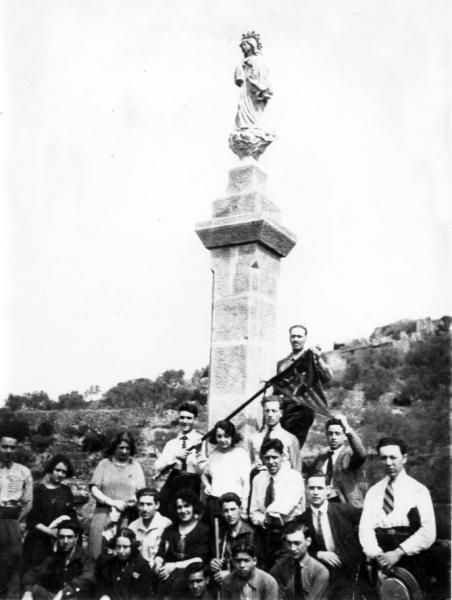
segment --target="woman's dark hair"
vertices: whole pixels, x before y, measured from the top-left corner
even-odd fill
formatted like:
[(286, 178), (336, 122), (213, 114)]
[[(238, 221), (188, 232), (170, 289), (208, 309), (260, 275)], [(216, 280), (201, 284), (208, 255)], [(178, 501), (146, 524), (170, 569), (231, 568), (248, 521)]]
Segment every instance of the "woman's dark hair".
[(74, 476), (74, 469), (70, 460), (66, 455), (61, 454), (57, 454), (50, 459), (46, 464), (44, 469), (44, 473), (47, 474), (51, 473), (59, 463), (63, 463), (67, 469), (67, 473), (66, 478), (70, 478)]
[(115, 547), (117, 542), (118, 538), (123, 537), (129, 539), (131, 543), (131, 557), (136, 558), (139, 553), (139, 548), (140, 544), (136, 539), (135, 533), (130, 529), (125, 527), (119, 529), (116, 535), (113, 540), (113, 548)]
[(192, 489), (188, 488), (182, 488), (176, 492), (173, 498), (173, 506), (176, 510), (176, 504), (178, 499), (183, 501), (192, 506), (193, 506), (193, 510), (195, 514), (200, 515), (202, 508), (202, 504), (200, 500), (196, 494)]
[(135, 440), (132, 434), (128, 430), (124, 430), (117, 433), (111, 444), (107, 450), (105, 451), (105, 455), (111, 457), (115, 452), (118, 446), (123, 442), (129, 443), (130, 449), (130, 455), (133, 456), (136, 451), (136, 445)]
[(209, 436), (208, 441), (212, 444), (217, 444), (216, 434), (218, 429), (224, 430), (226, 437), (231, 437), (231, 446), (235, 446), (241, 439), (241, 435), (237, 432), (235, 426), (231, 421), (225, 420), (221, 420), (216, 423)]

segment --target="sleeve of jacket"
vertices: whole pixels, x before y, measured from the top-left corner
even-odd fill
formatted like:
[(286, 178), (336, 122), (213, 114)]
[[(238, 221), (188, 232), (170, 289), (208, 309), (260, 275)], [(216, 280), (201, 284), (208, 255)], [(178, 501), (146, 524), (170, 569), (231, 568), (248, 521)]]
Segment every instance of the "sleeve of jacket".
[(169, 535), (169, 531), (172, 527), (167, 527), (164, 531), (161, 538), (157, 554), (156, 555), (166, 560), (167, 555), (170, 544)]
[(278, 584), (275, 578), (271, 574), (269, 578), (265, 581), (265, 587), (264, 592), (262, 596), (262, 600), (280, 600), (280, 596)]
[(152, 572), (148, 563), (144, 561), (140, 561), (139, 565), (137, 565), (137, 571), (140, 576), (138, 581), (137, 579), (137, 584), (133, 600), (147, 600), (151, 597), (153, 597), (154, 583), (154, 578)]
[(96, 594), (97, 597), (100, 598), (104, 595), (109, 595), (109, 589), (106, 573), (110, 559), (111, 558), (102, 553), (97, 559), (95, 565)]
[(367, 457), (366, 450), (360, 438), (356, 432), (351, 428), (347, 434), (347, 438), (352, 452), (350, 459), (350, 468), (354, 470), (362, 466), (365, 461)]
[(42, 495), (40, 483), (33, 487), (33, 502), (32, 507), (26, 518), (26, 524), (28, 530), (32, 530), (35, 526), (43, 521), (42, 516), (42, 503), (41, 501)]
[(91, 589), (94, 585), (96, 580), (95, 577), (95, 562), (90, 556), (86, 555), (82, 557), (82, 572), (70, 582), (70, 586), (75, 589), (78, 588), (82, 591)]
[(309, 592), (305, 596), (305, 600), (328, 600), (329, 596), (329, 571), (324, 565), (318, 564), (315, 573), (315, 579), (313, 584)]
[(41, 579), (43, 575), (47, 572), (52, 562), (52, 558), (53, 557), (49, 556), (39, 565), (27, 571), (24, 575), (22, 579), (22, 584), (26, 591), (31, 591), (34, 585), (38, 583)]

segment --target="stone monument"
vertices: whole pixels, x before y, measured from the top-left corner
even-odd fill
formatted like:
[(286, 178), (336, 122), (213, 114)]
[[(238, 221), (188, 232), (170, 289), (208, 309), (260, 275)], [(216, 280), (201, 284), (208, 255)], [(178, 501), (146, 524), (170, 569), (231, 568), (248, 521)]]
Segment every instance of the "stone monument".
[[(211, 251), (213, 273), (212, 326), (208, 411), (210, 428), (219, 419), (223, 418), (258, 389), (275, 371), (274, 343), (276, 335), (276, 306), (280, 259), (288, 254), (296, 242), (295, 236), (280, 223), (280, 210), (266, 195), (267, 176), (256, 161), (276, 136), (264, 126), (263, 118), (265, 106), (272, 95), (267, 68), (261, 58), (262, 45), (258, 34), (253, 31), (243, 35), (240, 46), (244, 56), (235, 73), (235, 82), (241, 89), (234, 130), (229, 137), (230, 148), (241, 159), (238, 165), (230, 170), (226, 194), (213, 202), (211, 221), (197, 224), (196, 231), (205, 247)], [(237, 423), (256, 428), (259, 402), (257, 399), (233, 420)]]

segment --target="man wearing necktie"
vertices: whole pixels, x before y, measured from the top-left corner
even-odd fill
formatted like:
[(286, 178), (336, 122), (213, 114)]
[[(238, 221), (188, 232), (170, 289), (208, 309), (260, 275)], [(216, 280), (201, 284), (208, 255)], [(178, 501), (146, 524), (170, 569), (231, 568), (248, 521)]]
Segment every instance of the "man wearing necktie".
[[(301, 391), (305, 386), (299, 387), (302, 380), (308, 376), (308, 371), (315, 370), (311, 391), (321, 403), (327, 404), (322, 385), (330, 380), (331, 376), (330, 368), (321, 356), (320, 346), (305, 348), (305, 343), (308, 332), (306, 326), (297, 324), (289, 327), (289, 339), (292, 350), (290, 354), (277, 362), (277, 373), (284, 371), (297, 361), (298, 367), (296, 371), (285, 375), (283, 380), (278, 384), (278, 388), (287, 392), (290, 396), (295, 394), (304, 397)], [(306, 405), (299, 403), (284, 396), (282, 426), (296, 437), (302, 449), (314, 420), (314, 411)], [(274, 393), (280, 393), (277, 388)]]
[(264, 468), (262, 462), (260, 453), (262, 445), (270, 439), (279, 439), (283, 444), (283, 462), (295, 470), (301, 471), (302, 464), (301, 457), (300, 446), (296, 437), (281, 426), (280, 422), (283, 414), (281, 407), (281, 397), (274, 395), (263, 397), (261, 404), (263, 411), (264, 427), (262, 431), (256, 433), (250, 437), (248, 444), (251, 462), (256, 472)]
[(344, 415), (338, 415), (327, 421), (325, 428), (328, 446), (328, 450), (321, 453), (314, 461), (309, 472), (317, 472), (322, 471), (325, 475), (326, 483), (329, 488), (328, 498), (330, 502), (340, 502), (350, 504), (358, 508), (362, 508), (364, 498), (367, 488), (366, 475), (364, 467), (367, 454), (359, 436), (350, 426), (347, 419)]
[(281, 548), (281, 532), (284, 524), (303, 512), (304, 506), (304, 484), (300, 473), (286, 466), (283, 467), (283, 455), (284, 447), (280, 439), (270, 439), (261, 446), (261, 457), (266, 469), (258, 474), (253, 481), (252, 493), (249, 513), (252, 523), (261, 531), (267, 550), (267, 566), (269, 567), (273, 564), (275, 556)]
[(185, 402), (179, 406), (179, 426), (180, 430), (177, 436), (166, 443), (161, 454), (157, 459), (154, 466), (157, 477), (169, 471), (167, 479), (160, 492), (160, 513), (173, 520), (175, 516), (171, 503), (175, 492), (182, 488), (191, 488), (199, 498), (201, 486), (200, 474), (205, 462), (205, 457), (200, 450), (203, 435), (194, 428), (198, 412), (197, 408), (193, 403)]
[(310, 554), (327, 567), (330, 574), (330, 583), (331, 597), (343, 600), (351, 600), (359, 596), (358, 591), (368, 589), (365, 579), (364, 558), (358, 537), (358, 527), (361, 513), (360, 509), (344, 503), (332, 503), (327, 500), (328, 489), (326, 482), (326, 475), (320, 471), (309, 476), (307, 480), (307, 496), (310, 506), (301, 517), (306, 522), (312, 533), (312, 542), (310, 548)]
[(436, 539), (436, 527), (434, 511), (429, 491), (426, 487), (406, 473), (405, 466), (407, 459), (407, 446), (403, 440), (392, 438), (381, 438), (377, 445), (377, 451), (386, 471), (386, 476), (369, 489), (366, 495), (359, 527), (359, 538), (364, 551), (369, 561), (374, 562), (383, 571), (388, 572), (396, 565), (408, 569), (416, 578), (421, 586), (427, 579), (425, 572), (428, 561), (427, 551)]
[(284, 543), (287, 553), (284, 557), (278, 560), (270, 572), (277, 581), (280, 589), (281, 595), (284, 600), (326, 600), (329, 596), (329, 574), (327, 568), (309, 554), (308, 550), (310, 549), (312, 534), (309, 528), (301, 519), (298, 518), (284, 526)]

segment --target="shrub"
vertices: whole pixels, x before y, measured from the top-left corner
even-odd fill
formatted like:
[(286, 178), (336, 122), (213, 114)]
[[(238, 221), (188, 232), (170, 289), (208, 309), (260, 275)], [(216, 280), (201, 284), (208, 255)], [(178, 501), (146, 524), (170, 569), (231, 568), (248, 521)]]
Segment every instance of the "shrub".
[(36, 430), (38, 435), (45, 436), (50, 436), (54, 434), (55, 432), (54, 426), (51, 422), (47, 421), (42, 421), (38, 426)]
[(15, 438), (20, 442), (30, 436), (30, 429), (27, 421), (23, 417), (15, 415), (13, 412), (7, 409), (1, 409), (0, 418), (0, 436), (7, 436), (9, 435)]

